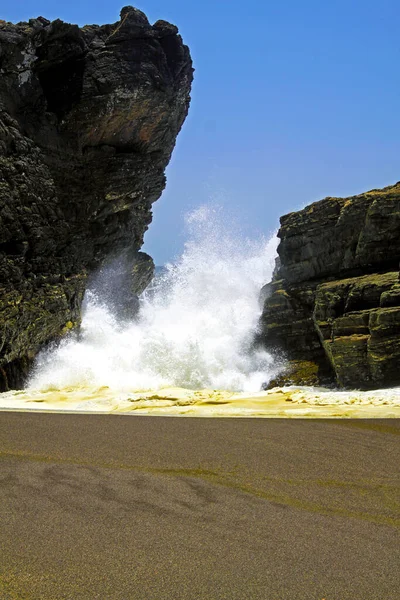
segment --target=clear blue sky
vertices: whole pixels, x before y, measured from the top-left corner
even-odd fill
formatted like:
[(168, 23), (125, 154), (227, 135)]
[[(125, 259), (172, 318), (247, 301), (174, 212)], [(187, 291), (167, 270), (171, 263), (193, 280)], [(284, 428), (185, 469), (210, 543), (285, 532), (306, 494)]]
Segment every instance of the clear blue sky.
[[(301, 0), (138, 0), (134, 5), (144, 11), (152, 22), (160, 18), (174, 22), (191, 50), (196, 71), (190, 114), (180, 135), (171, 164), (167, 171), (168, 183), (162, 198), (154, 206), (154, 221), (146, 235), (145, 248), (160, 265), (181, 251), (183, 240), (183, 216), (186, 211), (211, 199), (222, 204), (241, 220), (248, 236), (258, 236), (276, 229), (279, 216), (328, 195), (348, 195), (400, 181), (400, 40), (399, 36), (400, 4), (398, 0)], [(52, 19), (57, 17), (80, 24), (113, 22), (117, 20), (124, 0), (1, 0), (0, 18), (16, 22), (40, 15)]]

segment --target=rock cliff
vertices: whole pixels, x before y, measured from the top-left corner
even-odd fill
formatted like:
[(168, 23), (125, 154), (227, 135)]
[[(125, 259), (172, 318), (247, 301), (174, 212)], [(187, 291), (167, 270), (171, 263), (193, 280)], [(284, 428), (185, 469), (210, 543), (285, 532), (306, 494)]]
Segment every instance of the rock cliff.
[(44, 344), (59, 337), (80, 322), (80, 309), (88, 274), (121, 249), (129, 248), (130, 272), (142, 271), (133, 286), (134, 293), (140, 291), (138, 281), (147, 282), (152, 259), (138, 252), (151, 219), (151, 204), (160, 197), (165, 184), (164, 172), (188, 109), (193, 70), (189, 52), (175, 26), (161, 20), (151, 26), (143, 12), (129, 6), (122, 9), (120, 21), (112, 25), (79, 27), (58, 20), (51, 22), (42, 17), (14, 25), (0, 20), (0, 390), (21, 386), (33, 357)]
[(317, 384), (331, 382), (343, 387), (373, 388), (400, 384), (400, 289), (399, 272), (400, 250), (400, 182), (396, 185), (347, 198), (327, 198), (281, 218), (279, 254), (278, 265), (272, 282), (264, 287), (262, 294), (264, 305), (261, 321), (261, 342), (288, 360), (286, 371), (275, 383)]

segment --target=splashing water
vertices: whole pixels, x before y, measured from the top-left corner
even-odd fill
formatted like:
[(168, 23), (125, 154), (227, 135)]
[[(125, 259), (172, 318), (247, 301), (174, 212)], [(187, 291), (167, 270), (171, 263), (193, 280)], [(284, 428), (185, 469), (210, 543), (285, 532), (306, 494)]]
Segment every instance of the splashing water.
[(95, 285), (86, 295), (81, 333), (65, 340), (55, 349), (43, 352), (39, 357), (27, 388), (45, 390), (78, 387), (108, 387), (117, 391), (145, 390), (171, 386), (191, 388), (207, 388), (249, 392), (259, 392), (262, 383), (275, 374), (277, 368), (269, 354), (251, 347), (260, 314), (259, 297), (261, 287), (271, 278), (276, 252), (276, 240), (255, 242), (240, 238), (237, 232), (228, 232), (221, 226), (222, 212), (214, 208), (202, 207), (189, 215), (187, 220), (190, 236), (182, 256), (174, 265), (168, 265), (152, 290), (143, 294), (139, 315), (134, 322), (119, 321), (96, 291)]

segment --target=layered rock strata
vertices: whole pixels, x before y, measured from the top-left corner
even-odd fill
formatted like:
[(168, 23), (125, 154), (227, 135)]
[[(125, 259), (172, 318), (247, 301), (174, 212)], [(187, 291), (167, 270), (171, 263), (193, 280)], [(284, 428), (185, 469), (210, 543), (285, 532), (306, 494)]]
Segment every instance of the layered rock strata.
[(353, 387), (367, 389), (400, 384), (400, 289), (399, 272), (400, 250), (400, 182), (396, 185), (347, 198), (330, 198), (314, 203), (302, 210), (282, 217), (279, 235), (279, 263), (273, 281), (264, 288), (262, 294), (264, 304), (261, 322), (261, 339), (263, 344), (287, 360), (286, 369), (276, 383), (316, 384), (331, 382), (343, 387)]
[[(151, 220), (151, 204), (160, 197), (165, 184), (164, 172), (189, 106), (193, 69), (188, 48), (184, 45), (176, 27), (164, 21), (150, 25), (145, 15), (135, 8), (125, 7), (118, 22), (112, 25), (79, 27), (58, 20), (50, 22), (42, 17), (14, 25), (0, 20), (0, 390), (21, 385), (34, 355), (45, 344), (79, 324), (81, 304), (88, 274), (102, 264), (106, 257), (118, 254), (121, 249), (129, 248), (133, 271), (142, 264), (149, 273), (149, 260), (138, 254), (146, 230)], [(135, 293), (149, 277), (140, 275), (132, 286)]]

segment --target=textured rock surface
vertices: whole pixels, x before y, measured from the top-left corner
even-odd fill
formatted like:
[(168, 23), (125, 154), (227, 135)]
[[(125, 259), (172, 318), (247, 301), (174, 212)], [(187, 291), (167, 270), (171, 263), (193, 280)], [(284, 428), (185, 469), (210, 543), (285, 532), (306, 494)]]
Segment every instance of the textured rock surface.
[(289, 359), (287, 370), (279, 379), (279, 383), (313, 384), (331, 382), (347, 387), (372, 388), (382, 386), (400, 384), (400, 291), (399, 272), (400, 250), (400, 183), (393, 186), (348, 198), (327, 198), (300, 211), (282, 217), (279, 235), (281, 241), (278, 249), (280, 264), (273, 281), (263, 289), (264, 308), (261, 320), (263, 343)]
[(151, 218), (151, 205), (160, 195), (165, 185), (164, 170), (169, 161), (176, 137), (187, 114), (193, 69), (188, 48), (183, 44), (176, 27), (162, 20), (150, 26), (145, 14), (131, 7), (121, 10), (121, 20), (113, 25), (77, 27), (58, 20), (51, 23), (42, 17), (15, 25), (0, 21), (0, 389), (20, 385), (32, 358), (41, 346), (79, 323), (80, 309), (88, 272), (98, 267), (108, 255), (128, 246), (132, 257), (138, 251)]
[(111, 255), (97, 271), (88, 279), (88, 290), (96, 293), (119, 320), (132, 319), (137, 313), (139, 306), (138, 294), (145, 290), (153, 278), (155, 269), (154, 263), (151, 257), (145, 253), (125, 249), (115, 256)]

